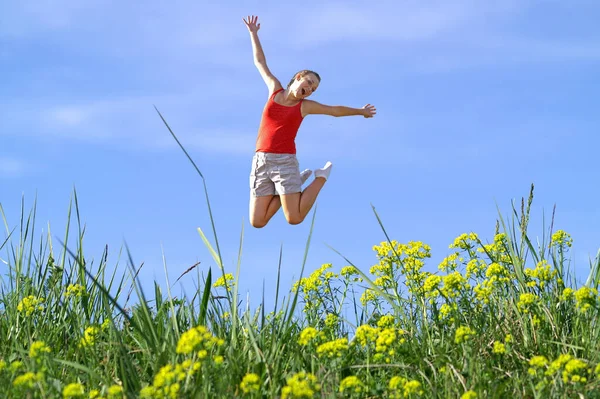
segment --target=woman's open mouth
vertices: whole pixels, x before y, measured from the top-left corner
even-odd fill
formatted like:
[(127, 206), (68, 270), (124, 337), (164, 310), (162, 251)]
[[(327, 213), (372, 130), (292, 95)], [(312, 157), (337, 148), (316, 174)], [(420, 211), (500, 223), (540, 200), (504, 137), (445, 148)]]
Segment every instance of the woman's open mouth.
[(301, 90), (302, 95), (305, 95), (305, 90), (303, 87)]

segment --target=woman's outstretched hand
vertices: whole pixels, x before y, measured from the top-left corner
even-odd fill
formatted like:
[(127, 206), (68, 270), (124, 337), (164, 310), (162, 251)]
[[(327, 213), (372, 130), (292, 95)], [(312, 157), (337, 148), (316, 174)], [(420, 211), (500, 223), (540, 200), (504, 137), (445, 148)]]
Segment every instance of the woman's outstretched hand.
[(258, 22), (258, 16), (248, 16), (247, 19), (245, 17), (243, 20), (247, 27), (250, 33), (257, 33), (260, 28), (260, 23), (256, 23)]
[(365, 118), (369, 118), (373, 117), (376, 113), (376, 107), (370, 104), (368, 104), (363, 107), (363, 115)]

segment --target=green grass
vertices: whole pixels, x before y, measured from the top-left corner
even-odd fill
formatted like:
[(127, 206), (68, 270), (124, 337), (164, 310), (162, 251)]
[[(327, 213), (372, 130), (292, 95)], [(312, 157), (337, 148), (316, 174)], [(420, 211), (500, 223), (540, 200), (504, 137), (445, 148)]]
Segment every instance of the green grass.
[[(590, 273), (584, 285), (576, 286), (568, 266), (571, 237), (564, 231), (542, 228), (542, 241), (534, 245), (527, 232), (533, 187), (528, 198), (506, 218), (499, 215), (495, 235), (488, 241), (470, 232), (457, 238), (435, 273), (428, 272), (431, 249), (423, 242), (398, 243), (389, 237), (376, 211), (386, 240), (374, 247), (379, 262), (374, 265), (355, 265), (339, 253), (340, 268), (328, 262), (304, 274), (304, 260), (299, 281), (289, 288), (277, 286), (274, 309), (265, 309), (264, 302), (255, 309), (240, 308), (237, 290), (243, 239), (242, 230), (236, 271), (225, 271), (211, 212), (212, 242), (200, 228), (199, 233), (218, 267), (204, 276), (194, 267), (175, 280), (192, 279), (199, 287), (190, 297), (174, 298), (157, 284), (142, 287), (136, 277), (139, 270), (127, 248), (124, 255), (126, 268), (108, 264), (106, 251), (97, 264), (85, 256), (76, 193), (69, 207), (67, 228), (60, 239), (55, 239), (49, 225), (44, 237), (36, 237), (35, 204), (30, 212), (22, 210), (18, 225), (13, 225), (0, 207), (6, 238), (0, 238), (0, 259), (8, 267), (0, 285), (0, 397), (33, 398), (77, 397), (130, 398), (276, 398), (343, 397), (366, 398), (494, 398), (517, 397), (542, 398), (600, 397), (598, 294), (600, 257), (590, 263)], [(166, 287), (172, 286), (165, 264)]]

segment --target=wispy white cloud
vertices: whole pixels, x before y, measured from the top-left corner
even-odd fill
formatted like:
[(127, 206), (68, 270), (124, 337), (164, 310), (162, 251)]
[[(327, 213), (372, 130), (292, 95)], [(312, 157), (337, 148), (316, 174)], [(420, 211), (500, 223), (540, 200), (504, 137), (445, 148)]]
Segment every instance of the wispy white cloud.
[(14, 178), (22, 176), (26, 169), (25, 164), (23, 161), (13, 158), (6, 157), (0, 156), (0, 178)]

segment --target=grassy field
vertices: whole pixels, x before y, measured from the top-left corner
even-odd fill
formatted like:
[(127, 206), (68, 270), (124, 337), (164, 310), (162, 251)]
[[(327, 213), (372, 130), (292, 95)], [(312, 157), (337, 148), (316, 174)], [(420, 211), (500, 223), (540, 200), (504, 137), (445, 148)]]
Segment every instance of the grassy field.
[[(34, 240), (35, 210), (22, 214), (20, 223), (12, 229), (2, 211), (6, 233), (0, 244), (2, 262), (8, 266), (0, 288), (0, 397), (30, 398), (114, 398), (133, 397), (162, 398), (277, 398), (406, 398), (600, 397), (598, 259), (593, 264), (585, 284), (577, 287), (570, 278), (568, 252), (573, 239), (564, 230), (545, 231), (535, 248), (526, 233), (532, 194), (506, 222), (500, 217), (496, 234), (487, 241), (472, 232), (457, 237), (435, 274), (423, 270), (431, 249), (423, 242), (398, 243), (391, 238), (373, 247), (379, 261), (367, 270), (349, 264), (335, 271), (331, 264), (322, 264), (286, 290), (278, 287), (275, 309), (239, 309), (237, 274), (221, 269), (202, 277), (196, 269), (181, 278), (197, 276), (199, 289), (193, 297), (177, 299), (163, 293), (155, 282), (150, 299), (134, 277), (137, 270), (131, 259), (127, 273), (107, 274), (106, 255), (95, 265), (84, 256), (82, 226), (68, 227), (63, 242), (78, 241), (72, 250), (53, 242), (50, 231), (45, 239)], [(199, 230), (217, 265), (222, 265), (218, 248)]]
[[(332, 264), (302, 266), (301, 279), (291, 287), (277, 287), (274, 309), (243, 309), (237, 292), (240, 263), (236, 270), (224, 270), (216, 233), (211, 241), (200, 228), (199, 233), (218, 268), (202, 275), (197, 267), (178, 277), (196, 281), (198, 288), (191, 297), (174, 298), (169, 291), (163, 293), (158, 285), (142, 287), (136, 278), (139, 268), (126, 251), (126, 269), (107, 264), (106, 252), (97, 262), (85, 257), (76, 194), (69, 209), (68, 225), (62, 240), (56, 240), (48, 227), (47, 237), (35, 238), (35, 209), (22, 213), (15, 227), (0, 208), (5, 227), (5, 237), (0, 239), (0, 260), (3, 272), (0, 287), (0, 397), (14, 398), (522, 398), (600, 398), (599, 307), (600, 257), (591, 262), (589, 276), (579, 285), (574, 282), (568, 253), (573, 239), (563, 230), (543, 227), (538, 241), (529, 239), (528, 228), (533, 190), (506, 218), (499, 215), (493, 237), (480, 237), (472, 231), (455, 238), (435, 273), (430, 272), (431, 247), (421, 242), (399, 243), (388, 236), (376, 212), (386, 240), (373, 247), (378, 263), (366, 267), (349, 263), (335, 269)], [(165, 287), (176, 285), (167, 279)]]

